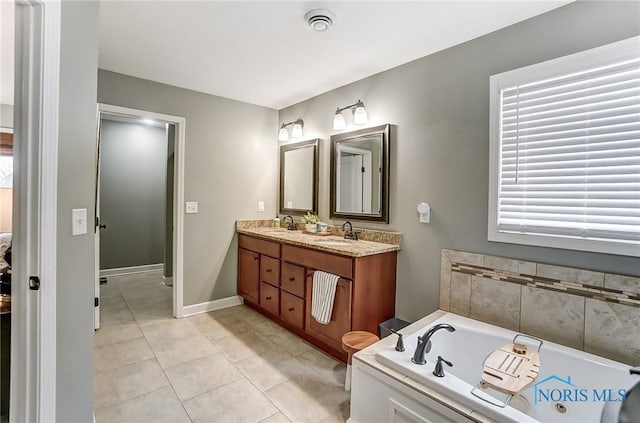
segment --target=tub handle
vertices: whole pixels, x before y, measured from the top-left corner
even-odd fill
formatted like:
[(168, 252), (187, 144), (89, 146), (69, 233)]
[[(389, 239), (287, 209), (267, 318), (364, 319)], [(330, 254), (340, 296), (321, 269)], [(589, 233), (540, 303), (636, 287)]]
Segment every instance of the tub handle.
[(527, 338), (534, 341), (538, 343), (537, 350), (538, 354), (539, 353), (543, 342), (541, 339), (533, 337), (528, 335), (522, 334), (516, 334), (512, 342), (514, 345), (517, 344), (516, 340), (521, 337), (522, 338)]
[(501, 408), (505, 408), (510, 402), (512, 395), (506, 395), (506, 399), (502, 402), (490, 395), (484, 392), (482, 386), (482, 380), (471, 390), (471, 394), (480, 399), (490, 404)]

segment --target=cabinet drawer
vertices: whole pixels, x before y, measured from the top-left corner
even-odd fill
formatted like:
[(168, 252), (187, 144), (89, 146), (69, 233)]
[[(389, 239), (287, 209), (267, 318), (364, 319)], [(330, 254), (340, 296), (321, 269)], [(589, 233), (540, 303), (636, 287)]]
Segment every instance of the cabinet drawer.
[(289, 262), (298, 264), (318, 270), (322, 270), (331, 273), (350, 279), (352, 279), (352, 258), (306, 249), (288, 245), (283, 245), (282, 252), (283, 259)]
[(243, 234), (238, 234), (238, 243), (239, 247), (253, 251), (273, 257), (278, 258), (280, 257), (280, 244), (273, 242), (251, 237), (247, 236)]
[(264, 282), (260, 284), (260, 306), (267, 311), (273, 315), (277, 316), (279, 311), (279, 289), (272, 286)]
[(290, 293), (300, 297), (304, 297), (305, 291), (305, 268), (289, 263), (282, 263), (282, 269), (281, 288)]
[(274, 286), (279, 286), (280, 274), (280, 261), (276, 259), (263, 255), (261, 255), (260, 262), (260, 282), (266, 282)]
[(280, 316), (282, 320), (299, 328), (304, 328), (304, 301), (303, 299), (285, 292), (281, 292), (281, 307)]

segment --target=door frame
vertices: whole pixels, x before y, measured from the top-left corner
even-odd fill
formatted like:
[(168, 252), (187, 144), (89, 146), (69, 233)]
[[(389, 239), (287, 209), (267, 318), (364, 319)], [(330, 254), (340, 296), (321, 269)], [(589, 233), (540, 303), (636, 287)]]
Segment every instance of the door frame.
[[(59, 1), (39, 0), (16, 0), (15, 90), (14, 101), (14, 157), (21, 162), (14, 176), (13, 242), (18, 254), (14, 254), (12, 301), (10, 400), (9, 421), (56, 421), (56, 324), (57, 197), (59, 85), (61, 5)], [(30, 275), (39, 276), (41, 283), (40, 290), (34, 291), (27, 289)]]
[[(184, 318), (183, 293), (184, 253), (184, 194), (185, 144), (185, 131), (186, 119), (182, 117), (162, 114), (153, 112), (102, 103), (98, 103), (97, 112), (97, 124), (99, 130), (102, 115), (112, 115), (138, 119), (147, 119), (163, 121), (175, 125), (174, 180), (173, 223), (174, 230), (173, 235), (174, 258), (173, 269), (173, 313), (176, 318)], [(99, 296), (99, 283), (97, 289), (96, 296)], [(99, 275), (99, 268), (96, 268), (96, 274)], [(100, 165), (97, 160), (96, 166)]]

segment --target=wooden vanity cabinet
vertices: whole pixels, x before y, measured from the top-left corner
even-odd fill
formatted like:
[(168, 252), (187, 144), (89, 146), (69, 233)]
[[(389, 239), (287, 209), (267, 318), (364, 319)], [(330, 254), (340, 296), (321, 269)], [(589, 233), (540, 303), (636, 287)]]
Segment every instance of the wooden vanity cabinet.
[[(354, 330), (362, 330), (377, 334), (379, 324), (395, 315), (396, 251), (360, 257), (354, 257), (257, 238), (244, 234), (238, 234), (238, 294), (242, 296), (247, 304), (342, 361), (346, 361), (348, 355), (341, 349), (341, 339), (344, 333)], [(318, 323), (311, 315), (313, 273), (319, 269), (340, 276), (337, 285), (331, 321), (326, 325)]]

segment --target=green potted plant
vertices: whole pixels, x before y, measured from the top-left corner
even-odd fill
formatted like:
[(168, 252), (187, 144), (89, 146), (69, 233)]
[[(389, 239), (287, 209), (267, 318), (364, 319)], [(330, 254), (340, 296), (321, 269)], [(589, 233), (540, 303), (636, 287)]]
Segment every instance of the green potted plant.
[(311, 212), (307, 212), (306, 214), (302, 216), (302, 220), (305, 224), (305, 230), (308, 232), (316, 232), (316, 227), (319, 220), (319, 219), (318, 215)]

